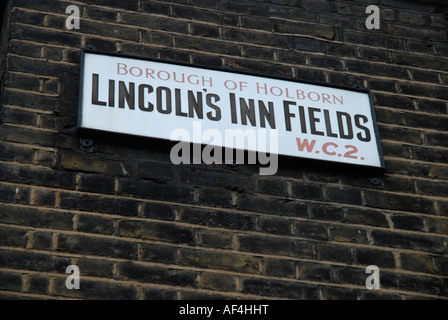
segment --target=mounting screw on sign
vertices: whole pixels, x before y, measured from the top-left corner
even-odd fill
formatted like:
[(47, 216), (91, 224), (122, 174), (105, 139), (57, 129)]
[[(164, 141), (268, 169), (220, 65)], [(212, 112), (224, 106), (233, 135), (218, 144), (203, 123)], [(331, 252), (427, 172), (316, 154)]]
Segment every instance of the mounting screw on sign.
[(379, 177), (369, 177), (368, 179), (370, 183), (375, 184), (373, 185), (378, 185), (382, 183), (382, 179)]
[(92, 147), (93, 145), (93, 141), (92, 139), (84, 138), (80, 138), (80, 143), (83, 147), (88, 148)]

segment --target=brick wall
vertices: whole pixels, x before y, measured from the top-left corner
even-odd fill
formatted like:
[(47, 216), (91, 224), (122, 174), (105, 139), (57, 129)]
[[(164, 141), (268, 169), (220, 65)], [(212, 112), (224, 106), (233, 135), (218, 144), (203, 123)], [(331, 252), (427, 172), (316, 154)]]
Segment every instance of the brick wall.
[[(438, 1), (371, 0), (367, 1), (283, 0), (260, 1), (198, 0), (160, 1), (138, 0), (77, 0), (70, 1), (12, 0), (8, 27), (2, 30), (7, 49), (2, 82), (0, 140), (0, 298), (176, 299), (228, 298), (233, 299), (283, 298), (302, 299), (448, 299), (448, 74), (447, 7)], [(257, 166), (197, 165), (172, 165), (169, 157), (170, 143), (120, 137), (95, 137), (91, 148), (82, 147), (76, 134), (80, 49), (93, 44), (98, 50), (322, 82), (347, 86), (359, 85), (372, 90), (386, 166), (381, 185), (370, 184), (368, 173), (345, 166), (280, 158), (279, 172), (273, 176), (259, 176)], [(381, 11), (380, 30), (366, 30), (366, 4), (377, 4)], [(66, 7), (73, 3), (81, 9), (80, 30), (65, 29)], [(372, 263), (380, 268), (381, 290), (367, 290), (365, 268)], [(65, 268), (72, 264), (80, 267), (81, 290), (67, 290)]]

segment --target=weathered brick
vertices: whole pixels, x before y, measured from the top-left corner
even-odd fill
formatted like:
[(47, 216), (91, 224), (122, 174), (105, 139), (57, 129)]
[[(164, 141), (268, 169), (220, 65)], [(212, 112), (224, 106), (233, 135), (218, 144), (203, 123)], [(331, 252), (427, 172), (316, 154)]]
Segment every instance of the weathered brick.
[(395, 229), (400, 229), (419, 231), (424, 231), (424, 221), (422, 217), (417, 216), (403, 215), (399, 215), (395, 214), (391, 216), (391, 220)]
[(88, 174), (80, 174), (79, 185), (78, 189), (81, 191), (86, 191), (99, 193), (106, 194), (113, 194), (115, 191), (115, 179), (112, 177), (102, 175)]
[(66, 46), (76, 47), (80, 47), (81, 43), (81, 37), (67, 32), (55, 31), (51, 29), (31, 26), (29, 25), (24, 25), (14, 24), (11, 32), (13, 37), (21, 40), (25, 40), (38, 42), (46, 44), (52, 44)]
[(446, 88), (443, 86), (434, 85), (420, 84), (413, 83), (411, 84), (403, 82), (399, 82), (400, 92), (411, 95), (420, 96), (428, 95), (432, 97), (444, 100), (448, 100), (448, 93), (446, 93)]
[(434, 237), (421, 235), (411, 234), (405, 234), (401, 233), (384, 231), (380, 230), (372, 230), (371, 234), (376, 245), (397, 248), (426, 251), (426, 252), (441, 253), (445, 252), (444, 244), (442, 239)]
[(246, 293), (254, 294), (265, 297), (275, 297), (310, 300), (313, 299), (318, 299), (319, 296), (317, 287), (307, 284), (296, 282), (289, 281), (269, 280), (253, 278), (243, 280), (243, 288), (241, 292)]
[(177, 286), (184, 286), (197, 287), (197, 272), (193, 271), (156, 266), (150, 266), (132, 262), (122, 262), (117, 264), (117, 268), (119, 276), (119, 279), (126, 280), (132, 280), (140, 282), (166, 284)]
[(113, 214), (127, 216), (136, 216), (138, 212), (138, 203), (129, 199), (115, 198), (108, 198), (80, 193), (76, 193), (60, 192), (60, 202), (59, 204), (60, 208), (71, 209), (75, 209), (83, 211), (88, 211), (92, 212)]
[(43, 189), (33, 189), (31, 195), (31, 199), (30, 204), (42, 207), (55, 207), (56, 197), (55, 191), (51, 190)]
[(176, 300), (177, 296), (177, 291), (175, 290), (164, 289), (151, 287), (142, 287), (143, 297), (144, 300)]
[(402, 299), (400, 294), (381, 292), (371, 290), (369, 291), (361, 291), (359, 294), (359, 299), (362, 300), (400, 300)]
[(27, 242), (27, 239), (26, 230), (16, 228), (0, 226), (0, 245), (4, 246), (25, 247)]
[(197, 201), (202, 204), (207, 206), (211, 206), (223, 208), (230, 208), (234, 206), (234, 199), (233, 192), (228, 190), (224, 190), (220, 188), (201, 187), (198, 191), (199, 196)]
[(323, 193), (323, 189), (321, 185), (316, 184), (312, 184), (308, 182), (306, 183), (302, 181), (300, 182), (296, 181), (292, 181), (294, 182), (291, 182), (291, 193), (294, 198), (305, 199), (317, 200), (321, 200), (324, 198)]
[(373, 46), (381, 48), (393, 48), (399, 50), (405, 50), (405, 45), (403, 40), (390, 36), (369, 33), (365, 32), (349, 31), (344, 31), (344, 38), (346, 43), (362, 44), (367, 45)]
[(395, 267), (395, 261), (393, 253), (391, 251), (381, 250), (370, 248), (356, 248), (355, 256), (358, 264), (367, 266), (370, 265), (376, 265), (381, 268), (381, 267), (386, 268), (391, 268)]
[(283, 196), (289, 196), (288, 187), (291, 183), (287, 180), (280, 179), (264, 178), (259, 178), (256, 183), (256, 188), (255, 190), (260, 193), (276, 195)]
[(67, 289), (65, 284), (66, 278), (63, 278), (56, 278), (53, 287), (52, 294), (60, 296), (72, 297), (73, 298), (94, 299), (97, 297), (101, 297), (105, 300), (135, 300), (137, 297), (137, 290), (134, 285), (124, 284), (114, 281), (108, 281), (92, 279), (82, 279), (80, 282), (80, 290), (71, 290)]
[[(322, 299), (434, 299), (447, 297), (447, 249), (448, 215), (447, 116), (448, 52), (445, 11), (441, 2), (390, 0), (317, 1), (305, 0), (275, 0), (247, 3), (230, 0), (129, 1), (107, 0), (81, 0), (81, 30), (66, 29), (66, 2), (13, 0), (8, 29), (3, 30), (3, 89), (1, 93), (0, 148), (0, 276), (1, 298), (152, 299), (228, 299), (263, 298)], [(301, 160), (291, 157), (281, 158), (276, 176), (258, 176), (258, 166), (196, 165), (173, 166), (169, 158), (170, 145), (165, 141), (95, 136), (93, 148), (80, 147), (76, 126), (79, 92), (80, 47), (93, 44), (99, 51), (254, 73), (350, 87), (356, 84), (371, 91), (386, 164), (381, 185), (370, 184), (367, 171)], [(365, 290), (365, 266), (376, 265), (381, 269), (381, 290)], [(67, 290), (65, 268), (72, 263), (81, 268), (81, 290)], [(381, 5), (381, 29), (366, 30), (367, 4)]]
[[(12, 142), (22, 143), (29, 144), (34, 144), (39, 146), (50, 147), (69, 148), (74, 146), (74, 140), (66, 135), (48, 131), (44, 131), (28, 127), (24, 127), (8, 126), (4, 124), (0, 129), (0, 136), (2, 140), (6, 140)], [(32, 99), (35, 97), (31, 94), (20, 94), (24, 97), (28, 97), (25, 99)], [(32, 104), (36, 103), (47, 99), (41, 99), (42, 96), (40, 96)], [(20, 102), (22, 98), (18, 98), (14, 103), (18, 101)], [(42, 103), (52, 103), (51, 100)], [(55, 183), (58, 181), (54, 181)]]
[(285, 20), (279, 20), (275, 19), (277, 20), (273, 20), (273, 28), (274, 32), (285, 34), (302, 34), (311, 35), (328, 39), (334, 39), (335, 35), (335, 31), (333, 26), (328, 25), (306, 23), (304, 22), (296, 22)]
[(425, 139), (427, 144), (435, 146), (448, 147), (448, 141), (447, 143), (448, 138), (448, 134), (446, 133), (439, 133), (429, 132), (425, 132)]
[(237, 207), (242, 210), (268, 213), (272, 214), (276, 214), (284, 216), (288, 216), (307, 217), (307, 205), (304, 203), (299, 201), (279, 200), (273, 202), (271, 198), (264, 196), (252, 195), (244, 194), (244, 193), (238, 196)]
[(368, 47), (361, 47), (359, 48), (359, 52), (360, 58), (362, 58), (370, 61), (387, 62), (391, 62), (391, 53), (387, 50)]
[(179, 209), (181, 214), (180, 221), (211, 227), (246, 230), (255, 230), (256, 224), (256, 217), (249, 215), (236, 213), (228, 211), (209, 210), (200, 208), (183, 207)]
[[(447, 40), (446, 32), (436, 29), (425, 28), (419, 27), (419, 32), (417, 36), (422, 40), (427, 39), (434, 41), (438, 41), (443, 42)], [(395, 24), (388, 24), (388, 30), (391, 35), (395, 35), (399, 36), (416, 38), (415, 27), (401, 25)]]
[(429, 162), (434, 162), (445, 163), (445, 159), (447, 159), (448, 157), (448, 150), (442, 149), (435, 149), (427, 147), (413, 146), (409, 146), (409, 149), (412, 154), (413, 158), (417, 160)]
[[(340, 43), (336, 44), (332, 43), (330, 46), (330, 44), (326, 44), (324, 45), (325, 49), (325, 53), (329, 55), (341, 57), (353, 57), (357, 56), (357, 46), (344, 43)], [(373, 61), (376, 59), (372, 59)]]
[(412, 76), (414, 80), (423, 82), (427, 82), (435, 84), (439, 84), (440, 83), (439, 79), (440, 73), (432, 72), (434, 71), (429, 71), (413, 70), (412, 72)]
[(445, 276), (448, 275), (448, 258), (443, 256), (436, 256), (432, 259), (434, 259), (434, 267), (437, 272), (438, 273)]
[(77, 219), (77, 231), (91, 233), (96, 233), (108, 235), (112, 235), (114, 232), (114, 219), (105, 218), (97, 216), (92, 215), (80, 214)]
[(327, 1), (323, 0), (314, 1), (310, 0), (305, 0), (303, 1), (302, 2), (302, 7), (307, 10), (314, 10), (325, 11), (329, 11), (330, 7), (330, 5)]
[(52, 248), (52, 240), (53, 236), (52, 233), (46, 232), (33, 232), (32, 237), (32, 247), (33, 249), (46, 250), (51, 250)]
[(190, 23), (190, 33), (197, 36), (214, 38), (218, 38), (220, 34), (220, 28), (217, 26), (206, 24), (200, 23), (196, 23), (192, 22), (194, 23)]
[(118, 194), (121, 195), (136, 197), (149, 198), (153, 200), (174, 201), (189, 203), (194, 202), (194, 190), (192, 186), (158, 183), (157, 182), (132, 179), (119, 179)]
[(142, 217), (160, 220), (166, 220), (171, 221), (175, 219), (175, 210), (173, 206), (168, 204), (160, 203), (144, 202), (143, 205), (142, 213)]
[(348, 263), (352, 263), (352, 256), (350, 248), (346, 246), (335, 245), (331, 243), (317, 243), (316, 246), (317, 255), (319, 260), (326, 261), (334, 261)]
[(420, 131), (411, 129), (396, 127), (392, 127), (383, 125), (379, 125), (379, 130), (381, 138), (390, 140), (408, 142), (408, 143), (421, 144), (423, 141), (423, 131)]
[(367, 276), (364, 268), (359, 268), (340, 266), (335, 266), (334, 271), (333, 269), (334, 277), (334, 282), (339, 283), (355, 285), (365, 285), (366, 278)]
[(361, 193), (359, 190), (351, 188), (346, 188), (327, 186), (325, 189), (325, 200), (332, 202), (342, 203), (361, 204), (362, 204)]
[(6, 268), (26, 270), (40, 271), (47, 272), (64, 274), (66, 266), (71, 265), (70, 258), (57, 256), (58, 255), (50, 255), (39, 253), (35, 253), (24, 251), (11, 251), (3, 249), (0, 249), (0, 267)]
[(298, 272), (298, 279), (314, 281), (331, 281), (332, 277), (332, 267), (324, 264), (308, 262), (297, 262)]
[(86, 7), (85, 11), (87, 16), (91, 19), (96, 19), (100, 21), (109, 22), (115, 22), (117, 19), (117, 12), (118, 11), (109, 9), (96, 7)]
[(376, 63), (370, 62), (372, 63), (362, 61), (354, 60), (347, 60), (346, 62), (347, 70), (358, 73), (362, 73), (370, 75), (374, 75), (390, 77), (401, 79), (410, 79), (405, 67), (397, 66)]
[(28, 281), (29, 285), (28, 292), (32, 293), (41, 294), (48, 294), (50, 280), (48, 277), (42, 276), (38, 274), (33, 274), (29, 276)]
[(323, 47), (322, 42), (316, 39), (312, 39), (303, 37), (299, 37), (298, 36), (294, 37), (290, 37), (288, 42), (290, 46), (281, 46), (281, 48), (288, 48), (292, 50), (304, 51), (311, 52), (321, 52), (323, 51)]
[(66, 169), (80, 171), (94, 172), (112, 174), (110, 175), (127, 176), (135, 174), (135, 168), (133, 164), (128, 163), (115, 160), (97, 157), (93, 155), (82, 153), (65, 152), (61, 154), (61, 166)]
[(71, 230), (73, 227), (73, 215), (72, 213), (60, 210), (52, 210), (21, 206), (20, 207), (11, 205), (0, 204), (0, 210), (2, 214), (0, 216), (0, 222), (3, 223), (27, 226), (67, 230)]
[(400, 253), (400, 265), (402, 269), (408, 270), (427, 273), (434, 273), (433, 263), (432, 265), (432, 259), (430, 255), (410, 253)]
[(377, 191), (365, 191), (366, 204), (369, 206), (378, 208), (400, 210), (407, 210), (413, 212), (417, 212), (429, 214), (431, 213), (435, 213), (434, 204), (431, 200), (424, 198), (414, 196), (410, 195), (408, 196), (396, 194), (376, 192)]
[[(149, 58), (157, 59), (159, 58), (160, 48), (153, 47), (148, 45), (138, 43), (138, 44), (129, 42), (131, 43), (125, 43), (121, 44), (119, 53), (126, 55), (143, 56)], [(146, 43), (151, 41), (145, 40), (145, 44)]]
[(344, 214), (344, 210), (342, 207), (338, 207), (333, 204), (325, 205), (319, 205), (313, 204), (311, 207), (311, 213), (310, 217), (314, 219), (322, 220), (339, 221), (344, 221), (345, 219)]
[(307, 62), (306, 61), (305, 57), (294, 52), (290, 51), (281, 50), (276, 52), (277, 61), (281, 63), (288, 63), (296, 65), (303, 65)]
[(424, 219), (424, 223), (427, 227), (427, 230), (430, 232), (443, 234), (447, 234), (448, 232), (448, 220), (441, 217), (439, 218), (431, 217), (427, 217)]
[(287, 235), (291, 234), (291, 221), (283, 218), (269, 217), (260, 217), (259, 222), (260, 229), (261, 231), (274, 234), (278, 234)]
[(113, 39), (104, 38), (95, 36), (86, 36), (86, 46), (93, 46), (97, 48), (97, 50), (100, 50), (108, 52), (114, 53), (118, 52), (117, 47), (117, 41)]
[(36, 113), (26, 111), (15, 108), (10, 108), (6, 107), (3, 111), (2, 117), (2, 121), (5, 123), (18, 124), (34, 126), (38, 125), (37, 124), (38, 119), (39, 115)]
[(113, 276), (114, 262), (109, 260), (94, 258), (86, 257), (82, 257), (76, 260), (76, 264), (79, 268), (81, 277), (84, 276), (90, 276), (106, 278), (112, 278)]
[[(191, 56), (192, 62), (200, 66), (220, 67), (223, 65), (223, 61), (222, 57), (216, 56), (210, 56), (205, 54), (197, 53), (192, 53)], [(246, 52), (247, 55), (247, 49), (245, 52)]]
[(414, 127), (419, 128), (426, 128), (428, 129), (444, 131), (448, 122), (447, 118), (435, 115), (423, 114), (413, 114), (409, 113), (411, 114), (406, 114), (404, 120), (405, 125)]
[(232, 296), (231, 296), (224, 294), (220, 294), (207, 292), (199, 291), (180, 291), (180, 293), (179, 294), (182, 300), (232, 300)]
[[(163, 17), (151, 16), (149, 19), (149, 16), (145, 14), (141, 14), (126, 12), (120, 12), (121, 20), (122, 24), (137, 26), (149, 29), (161, 30), (180, 33), (187, 34), (188, 24), (187, 22), (180, 20)], [(122, 27), (124, 30), (131, 29)], [(138, 29), (132, 29), (136, 31)], [(133, 38), (129, 39), (132, 40)]]
[(7, 142), (3, 142), (0, 146), (0, 160), (4, 161), (8, 161), (24, 163), (32, 163), (36, 152), (33, 148), (29, 148), (20, 146)]
[(180, 251), (179, 264), (186, 266), (191, 266), (203, 268), (209, 268), (226, 270), (231, 271), (237, 271), (247, 273), (258, 273), (260, 264), (259, 259), (251, 256), (240, 254), (234, 254), (226, 252), (209, 251), (192, 249), (182, 248)]
[(144, 261), (149, 261), (161, 263), (168, 263), (172, 264), (176, 262), (177, 256), (177, 248), (173, 246), (160, 245), (156, 244), (142, 243), (141, 246), (141, 259)]
[(31, 192), (29, 188), (10, 185), (0, 184), (0, 201), (8, 203), (19, 203), (24, 204), (28, 203), (30, 196)]
[(227, 249), (232, 249), (233, 245), (233, 235), (230, 233), (226, 233), (215, 231), (200, 231), (199, 235), (200, 239), (200, 245), (202, 246), (218, 248)]
[(328, 240), (329, 238), (327, 229), (328, 227), (326, 224), (309, 221), (296, 221), (293, 223), (294, 229), (294, 234), (299, 237), (315, 239), (320, 240)]
[(398, 284), (397, 288), (400, 290), (412, 291), (418, 293), (447, 296), (447, 291), (442, 279), (434, 277), (424, 276), (419, 276), (407, 274), (400, 274), (398, 278)]
[(11, 88), (15, 88), (24, 90), (28, 90), (32, 91), (39, 92), (39, 86), (40, 86), (38, 77), (30, 75), (25, 75), (20, 73), (8, 72), (7, 77), (6, 75), (5, 85)]
[(328, 70), (328, 69), (337, 70), (343, 70), (344, 66), (343, 65), (342, 59), (328, 56), (326, 55), (322, 56), (318, 55), (313, 55), (315, 56), (310, 57), (310, 65), (316, 67), (324, 68)]
[(230, 67), (237, 71), (243, 71), (249, 72), (255, 69), (257, 65), (261, 67), (264, 71), (269, 73), (275, 76), (289, 77), (291, 78), (293, 73), (292, 72), (292, 68), (289, 66), (264, 62), (257, 62), (252, 60), (236, 58), (226, 58), (224, 61), (224, 67)]
[(341, 287), (333, 287), (327, 286), (325, 287), (324, 287), (322, 291), (324, 292), (322, 294), (326, 300), (357, 300), (359, 296), (359, 290), (355, 290), (347, 288)]
[(295, 278), (296, 276), (296, 265), (295, 261), (292, 261), (284, 259), (268, 258), (263, 259), (263, 264), (264, 274), (271, 276), (280, 277)]
[(337, 242), (351, 242), (355, 243), (368, 244), (367, 232), (363, 229), (346, 226), (339, 225), (335, 225), (330, 227), (330, 235), (331, 239)]

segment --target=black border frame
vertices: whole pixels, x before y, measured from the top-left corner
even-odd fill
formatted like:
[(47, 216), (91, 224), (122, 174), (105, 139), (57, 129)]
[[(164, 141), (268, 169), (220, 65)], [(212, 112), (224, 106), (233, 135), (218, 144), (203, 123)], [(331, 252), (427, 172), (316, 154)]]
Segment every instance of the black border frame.
[[(79, 90), (78, 111), (77, 128), (78, 134), (83, 132), (88, 133), (94, 133), (96, 132), (117, 134), (123, 136), (135, 136), (135, 135), (119, 133), (116, 132), (85, 128), (81, 127), (83, 91), (85, 54), (88, 53), (126, 58), (146, 61), (150, 61), (201, 69), (232, 73), (260, 77), (279, 80), (308, 84), (345, 90), (358, 92), (367, 93), (369, 98), (371, 115), (372, 117), (376, 143), (381, 166), (377, 167), (367, 165), (357, 164), (320, 159), (307, 158), (303, 157), (297, 157), (280, 154), (277, 156), (282, 156), (317, 161), (321, 161), (327, 163), (334, 163), (371, 169), (384, 172), (386, 168), (378, 128), (376, 114), (373, 102), (373, 98), (371, 90), (358, 87), (348, 87), (314, 81), (304, 80), (253, 72), (235, 70), (230, 68), (216, 67), (212, 67), (203, 65), (169, 61), (169, 60), (158, 59), (115, 53), (111, 53), (85, 48), (81, 48), (80, 67)], [(143, 138), (156, 139), (162, 140), (164, 139), (152, 137), (138, 136)]]

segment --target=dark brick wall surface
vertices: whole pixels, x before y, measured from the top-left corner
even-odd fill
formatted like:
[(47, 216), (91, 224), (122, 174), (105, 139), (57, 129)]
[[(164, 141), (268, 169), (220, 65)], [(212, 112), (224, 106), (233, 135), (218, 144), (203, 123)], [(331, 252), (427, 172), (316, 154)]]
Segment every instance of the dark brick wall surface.
[[(279, 299), (448, 299), (448, 8), (443, 1), (363, 0), (273, 0), (269, 1), (193, 0), (161, 1), (143, 0), (32, 0), (11, 0), (3, 35), (4, 53), (0, 116), (0, 298), (167, 299)], [(93, 147), (81, 147), (76, 130), (78, 102), (80, 49), (90, 44), (102, 51), (279, 76), (346, 86), (361, 85), (373, 94), (386, 167), (380, 185), (370, 184), (367, 172), (343, 166), (280, 158), (278, 173), (273, 176), (259, 176), (256, 165), (172, 165), (169, 159), (170, 143), (121, 137), (95, 137)], [(80, 267), (81, 290), (67, 290), (65, 268), (71, 264)], [(365, 268), (374, 264), (381, 269), (381, 289), (367, 290)], [(367, 30), (365, 9), (370, 3), (380, 7), (380, 30)], [(81, 9), (80, 29), (66, 30), (66, 6), (74, 4)]]

